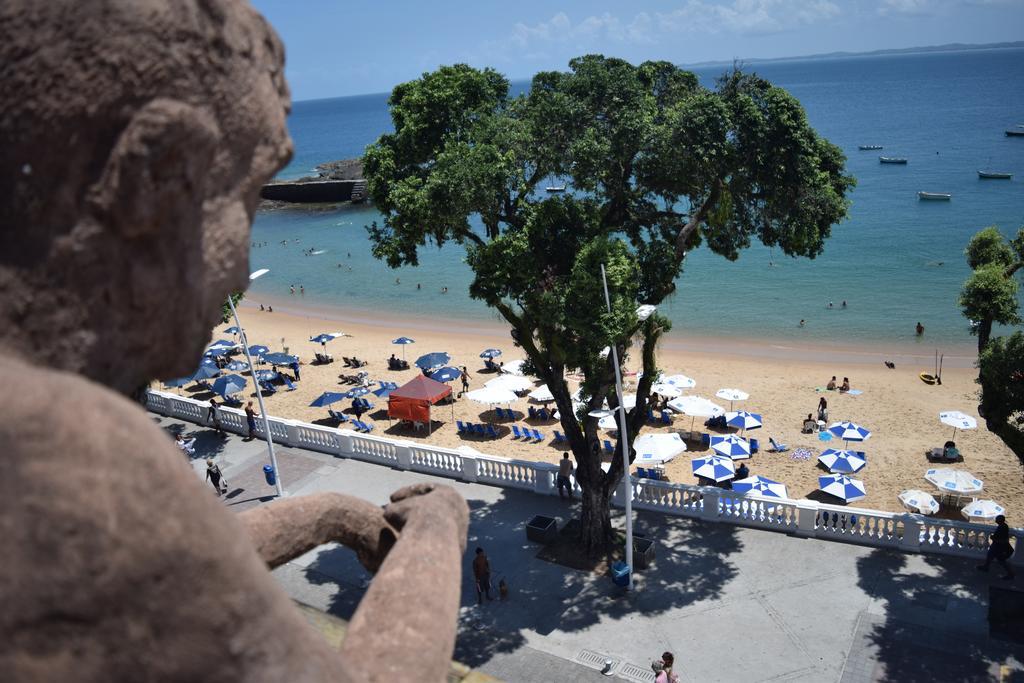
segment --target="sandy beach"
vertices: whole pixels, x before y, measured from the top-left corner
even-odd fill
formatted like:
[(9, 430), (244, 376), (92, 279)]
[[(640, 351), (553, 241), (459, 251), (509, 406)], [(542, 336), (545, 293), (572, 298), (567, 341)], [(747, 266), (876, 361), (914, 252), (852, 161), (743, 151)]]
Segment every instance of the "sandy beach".
[[(870, 440), (850, 447), (867, 452), (868, 466), (854, 476), (864, 482), (868, 496), (853, 506), (902, 512), (897, 493), (908, 488), (935, 491), (922, 475), (930, 466), (924, 452), (949, 440), (953, 430), (938, 421), (939, 411), (958, 410), (977, 417), (976, 372), (963, 357), (945, 365), (941, 386), (928, 386), (919, 379), (918, 372), (931, 369), (931, 363), (910, 354), (885, 356), (897, 362), (895, 371), (884, 366), (881, 355), (850, 349), (760, 349), (755, 341), (720, 346), (721, 352), (680, 342), (678, 333), (670, 333), (659, 353), (659, 367), (668, 374), (683, 373), (697, 380), (697, 387), (686, 392), (710, 398), (728, 409), (727, 403), (713, 397), (721, 387), (735, 387), (750, 393), (750, 399), (736, 403), (736, 408), (763, 414), (764, 428), (747, 433), (762, 443), (762, 451), (746, 461), (750, 471), (786, 484), (792, 498), (810, 497), (827, 502), (840, 502), (817, 492), (817, 477), (826, 473), (813, 458), (802, 462), (791, 457), (793, 449), (805, 447), (816, 455), (828, 447), (842, 448), (842, 441), (825, 442), (799, 432), (803, 419), (815, 410), (822, 395), (828, 399), (830, 421), (851, 420), (872, 430)], [(263, 344), (278, 352), (284, 347), (302, 359), (301, 379), (295, 392), (280, 391), (265, 399), (270, 415), (332, 426), (325, 408), (311, 408), (308, 403), (325, 391), (344, 391), (352, 386), (341, 382), (337, 375), (354, 373), (341, 362), (341, 355), (365, 359), (370, 379), (405, 383), (419, 371), (389, 371), (386, 360), (392, 352), (411, 361), (424, 353), (447, 350), (452, 356), (452, 365), (467, 365), (471, 374), (471, 390), (496, 376), (484, 370), (479, 351), (490, 346), (504, 350), (504, 362), (523, 357), (499, 324), (460, 329), (457, 323), (426, 324), (391, 320), (355, 322), (341, 310), (322, 312), (289, 310), (276, 301), (274, 313), (262, 312), (251, 299), (239, 311), (251, 344)], [(547, 442), (531, 444), (513, 440), (507, 421), (496, 421), (502, 426), (500, 439), (459, 436), (450, 406), (434, 407), (435, 431), (428, 436), (387, 422), (386, 401), (377, 400), (368, 421), (375, 424), (375, 434), (454, 447), (467, 444), (486, 454), (557, 463), (563, 446), (552, 443), (552, 429), (559, 429), (558, 422), (527, 423), (545, 434)], [(1006, 507), (1010, 525), (1024, 525), (1024, 471), (1018, 458), (979, 422), (979, 429), (957, 432), (956, 441), (965, 461), (951, 466), (968, 471), (986, 482), (981, 498), (991, 498)], [(694, 485), (689, 459), (706, 452), (691, 442), (690, 449), (665, 467), (670, 480)], [(349, 335), (327, 344), (336, 361), (328, 365), (310, 365), (320, 346), (307, 340), (315, 334), (340, 330)], [(492, 423), (493, 415), (485, 406), (459, 399), (454, 405), (454, 419)], [(856, 396), (820, 390), (833, 375), (850, 377), (852, 387), (864, 392)], [(676, 414), (673, 427), (646, 427), (645, 432), (690, 428), (691, 417)], [(769, 436), (789, 445), (791, 452), (778, 454), (766, 452)], [(405, 347), (392, 345), (390, 340), (406, 334), (417, 341)], [(231, 338), (222, 332), (229, 324), (214, 329), (212, 339)], [(524, 398), (512, 407), (524, 415), (529, 404)], [(177, 391), (202, 399), (207, 393), (192, 393), (192, 386)], [(352, 402), (346, 400), (331, 407), (348, 409)], [(695, 427), (707, 432), (699, 418)]]

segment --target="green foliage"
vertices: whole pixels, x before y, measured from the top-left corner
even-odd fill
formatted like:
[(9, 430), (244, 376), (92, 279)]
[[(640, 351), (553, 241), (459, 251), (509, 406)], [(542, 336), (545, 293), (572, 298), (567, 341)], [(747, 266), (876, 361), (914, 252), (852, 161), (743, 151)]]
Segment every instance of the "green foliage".
[[(226, 323), (232, 321), (233, 318), (230, 307), (226, 299), (222, 306), (222, 323)], [(238, 292), (230, 295), (231, 301), (236, 307), (244, 296), (244, 292)]]
[(972, 333), (978, 336), (979, 354), (989, 342), (993, 324), (1012, 325), (1021, 323), (1018, 295), (1019, 286), (1014, 276), (1024, 263), (1024, 227), (1011, 242), (1007, 240), (994, 225), (977, 232), (971, 239), (965, 251), (965, 255), (974, 272), (965, 282), (962, 288), (959, 301), (963, 315), (978, 324), (972, 327)]
[(979, 382), (982, 387), (981, 397), (982, 411), (986, 419), (998, 427), (1012, 419), (1019, 430), (1024, 424), (1024, 364), (1024, 333), (1017, 331), (1007, 337), (996, 337), (991, 340), (979, 357)]
[(965, 250), (965, 255), (969, 266), (974, 270), (986, 265), (998, 265), (1004, 268), (1008, 267), (1014, 260), (1014, 252), (996, 226), (990, 226), (975, 234), (971, 239)]

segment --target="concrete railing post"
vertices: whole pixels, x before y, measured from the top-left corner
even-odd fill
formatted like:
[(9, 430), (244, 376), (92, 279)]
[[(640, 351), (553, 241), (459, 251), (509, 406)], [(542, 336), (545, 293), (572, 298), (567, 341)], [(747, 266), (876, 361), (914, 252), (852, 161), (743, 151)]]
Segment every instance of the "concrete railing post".
[(403, 470), (407, 470), (411, 469), (412, 463), (412, 454), (409, 442), (396, 442), (396, 456), (398, 467)]
[(543, 463), (536, 463), (534, 466), (535, 478), (534, 489), (535, 493), (546, 495), (554, 495), (557, 491), (554, 478), (558, 468), (554, 466)]
[(899, 546), (902, 549), (909, 552), (918, 552), (920, 549), (921, 522), (914, 514), (904, 514), (902, 517), (904, 531)]
[(701, 517), (706, 520), (717, 520), (719, 517), (719, 512), (720, 490), (713, 487), (704, 487), (702, 490), (702, 497), (703, 505)]
[(477, 458), (471, 456), (463, 455), (460, 456), (461, 468), (461, 480), (468, 482), (476, 482), (478, 474), (478, 462)]
[(812, 537), (816, 535), (816, 519), (818, 508), (816, 504), (802, 501), (797, 501), (796, 505), (797, 511), (797, 523), (796, 534), (800, 536)]
[(300, 442), (297, 425), (291, 421), (282, 421), (280, 422), (285, 429), (286, 435), (286, 439), (275, 438), (275, 443), (292, 447), (298, 446)]

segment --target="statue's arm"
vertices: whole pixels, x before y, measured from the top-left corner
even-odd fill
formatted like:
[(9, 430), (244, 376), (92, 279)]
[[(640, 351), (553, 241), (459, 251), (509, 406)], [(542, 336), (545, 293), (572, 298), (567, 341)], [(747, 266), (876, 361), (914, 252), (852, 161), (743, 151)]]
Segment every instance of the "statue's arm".
[(396, 541), (398, 532), (385, 520), (384, 510), (364, 500), (339, 493), (321, 493), (284, 499), (240, 513), (238, 517), (246, 527), (249, 535), (261, 557), (272, 569), (325, 543), (338, 542), (355, 551), (361, 564), (369, 570), (376, 572)]

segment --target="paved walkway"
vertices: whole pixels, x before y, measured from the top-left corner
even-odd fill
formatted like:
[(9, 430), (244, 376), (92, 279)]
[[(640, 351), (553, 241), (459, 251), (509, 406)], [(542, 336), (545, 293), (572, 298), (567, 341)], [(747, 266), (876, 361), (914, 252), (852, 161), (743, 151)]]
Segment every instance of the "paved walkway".
[[(557, 517), (562, 525), (574, 515), (575, 505), (526, 492), (460, 482), (282, 447), (277, 455), (288, 495), (340, 490), (383, 505), (391, 491), (415, 481), (442, 481), (456, 488), (469, 502), (471, 514), (456, 659), (507, 681), (594, 681), (603, 660), (612, 659), (616, 681), (653, 681), (649, 663), (664, 650), (674, 651), (681, 678), (694, 681), (761, 681), (1024, 680), (1024, 639), (1014, 644), (990, 636), (987, 620), (989, 591), (1011, 586), (957, 558), (902, 553), (679, 518), (641, 510), (634, 527), (658, 542), (654, 568), (638, 574), (636, 590), (623, 594), (606, 578), (577, 572), (535, 558), (539, 547), (525, 540), (524, 522), (537, 513)], [(329, 544), (274, 571), (282, 586), (296, 599), (349, 619), (370, 578), (347, 549)], [(263, 480), (261, 468), (267, 461), (265, 444), (154, 416), (159, 424), (197, 436), (196, 472), (202, 477), (206, 455), (216, 455), (231, 486), (227, 504), (238, 510), (270, 500), (274, 492)], [(475, 607), (475, 594), (466, 576), (474, 547), (483, 546), (491, 558), (495, 583), (503, 577), (511, 587), (509, 599)]]

